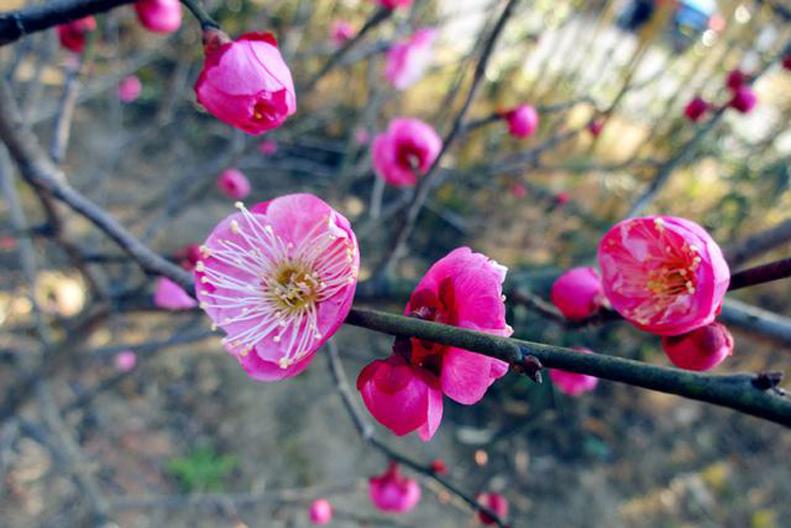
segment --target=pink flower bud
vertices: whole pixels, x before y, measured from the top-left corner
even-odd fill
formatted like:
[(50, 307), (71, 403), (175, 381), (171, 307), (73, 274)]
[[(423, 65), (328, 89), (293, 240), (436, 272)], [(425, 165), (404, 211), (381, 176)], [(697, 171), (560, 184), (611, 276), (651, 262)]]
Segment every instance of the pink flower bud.
[[(507, 500), (501, 494), (495, 493), (479, 493), (476, 499), (478, 503), (490, 510), (502, 521), (507, 518), (509, 508)], [(485, 525), (493, 525), (497, 523), (492, 517), (485, 513), (478, 511), (478, 517), (481, 523)]]
[(328, 500), (321, 498), (322, 499), (317, 499), (312, 502), (309, 509), (309, 514), (310, 522), (315, 525), (325, 525), (330, 523), (333, 517), (333, 508), (331, 504)]
[(436, 459), (431, 462), (430, 468), (432, 472), (439, 474), (447, 474), (448, 470), (446, 463), (441, 459)]
[(75, 53), (82, 53), (84, 49), (87, 39), (87, 34), (96, 30), (97, 24), (93, 16), (89, 16), (64, 24), (57, 26), (57, 32), (61, 46)]
[(130, 350), (128, 350), (117, 353), (114, 358), (114, 364), (116, 369), (120, 372), (125, 373), (129, 372), (134, 369), (137, 359), (135, 352)]
[(272, 155), (276, 153), (278, 149), (278, 144), (273, 140), (268, 139), (263, 141), (259, 144), (258, 149), (261, 154), (268, 155)]
[(597, 137), (600, 135), (603, 130), (604, 126), (604, 120), (593, 120), (589, 122), (587, 126), (588, 130), (592, 136)]
[(192, 297), (177, 284), (168, 278), (164, 277), (159, 277), (156, 282), (153, 301), (155, 306), (172, 311), (188, 309), (195, 307), (197, 303)]
[(269, 33), (246, 33), (236, 40), (226, 42), (227, 36), (216, 30), (208, 30), (204, 35), (206, 54), (205, 64), (195, 85), (197, 100), (212, 114), (220, 120), (253, 135), (257, 135), (281, 126), (288, 117), (297, 111), (296, 97), (291, 74), (278, 49), (276, 39)]
[(437, 30), (433, 28), (420, 28), (411, 37), (392, 46), (387, 55), (387, 62), (385, 72), (385, 77), (397, 90), (403, 90), (420, 80), (431, 63), (433, 58), (433, 52), (432, 47), (437, 35)]
[(704, 99), (699, 96), (696, 96), (687, 104), (684, 110), (684, 114), (690, 121), (695, 122), (699, 121), (705, 114), (709, 110), (710, 106)]
[(555, 200), (558, 206), (561, 206), (567, 204), (570, 200), (570, 194), (565, 191), (561, 191), (563, 192), (559, 192), (555, 197)]
[(251, 193), (251, 184), (245, 175), (237, 169), (229, 168), (221, 173), (217, 180), (217, 187), (224, 195), (231, 199), (238, 200), (246, 198)]
[(150, 31), (160, 33), (170, 33), (179, 29), (182, 21), (182, 17), (181, 4), (179, 0), (140, 0), (135, 3), (135, 9), (140, 22), (144, 27)]
[(332, 42), (337, 46), (341, 46), (355, 36), (355, 31), (352, 25), (348, 21), (342, 20), (337, 20), (332, 23), (330, 30), (330, 37)]
[(788, 53), (783, 57), (782, 62), (782, 67), (786, 70), (791, 71), (791, 53)]
[(181, 267), (188, 271), (192, 271), (195, 267), (197, 263), (202, 257), (199, 245), (197, 244), (189, 244), (177, 252), (174, 256), (180, 261)]
[(663, 349), (670, 360), (677, 367), (690, 370), (703, 371), (713, 368), (718, 365), (727, 357), (733, 354), (734, 342), (732, 336), (724, 325), (715, 322), (685, 334), (674, 336), (663, 336), (661, 341)]
[(375, 0), (377, 4), (385, 8), (393, 10), (402, 7), (408, 7), (412, 4), (412, 0)]
[(196, 291), (201, 307), (218, 327), (227, 334), (223, 341), (226, 350), (235, 357), (250, 376), (259, 381), (274, 381), (295, 376), (307, 368), (318, 350), (339, 328), (350, 311), (359, 272), (359, 249), (349, 221), (316, 196), (309, 194), (291, 194), (261, 203), (248, 210), (241, 202), (236, 204), (238, 211), (228, 216), (215, 227), (201, 248), (203, 258), (195, 267)]
[(389, 184), (398, 187), (410, 187), (416, 185), (419, 176), (425, 174), (435, 161), (442, 147), (442, 140), (431, 126), (417, 119), (411, 118), (395, 118), (389, 125), (387, 131), (377, 136), (374, 140), (372, 146), (372, 160), (376, 173)]
[(627, 320), (642, 330), (661, 335), (679, 335), (711, 323), (720, 307), (730, 280), (730, 271), (718, 245), (700, 225), (686, 219), (668, 216), (651, 216), (624, 220), (610, 229), (599, 243), (598, 258), (604, 292), (612, 307)]
[(539, 123), (539, 116), (535, 108), (529, 105), (522, 104), (504, 114), (507, 121), (510, 135), (517, 138), (526, 138), (532, 135), (538, 127)]
[(593, 267), (576, 267), (563, 273), (553, 284), (551, 290), (551, 299), (553, 303), (568, 320), (580, 320), (594, 315), (599, 309), (604, 299), (604, 293), (598, 273)]
[(751, 112), (757, 103), (757, 97), (751, 86), (744, 85), (735, 90), (732, 99), (728, 102), (729, 106), (742, 113), (747, 113)]
[(737, 68), (729, 72), (726, 77), (726, 86), (730, 91), (734, 92), (743, 86), (747, 80), (747, 75), (741, 70)]
[(139, 78), (134, 75), (126, 77), (119, 83), (117, 90), (118, 99), (125, 103), (130, 103), (136, 100), (140, 95), (142, 91), (142, 84)]
[(512, 184), (509, 188), (511, 195), (518, 199), (521, 199), (527, 196), (527, 188), (521, 183), (517, 182)]
[(404, 513), (411, 511), (418, 503), (421, 497), (421, 490), (417, 481), (401, 475), (397, 463), (391, 462), (387, 470), (381, 476), (369, 478), (369, 497), (374, 506), (383, 512)]
[[(562, 392), (570, 396), (576, 397), (586, 392), (592, 391), (598, 385), (598, 378), (589, 375), (565, 371), (558, 369), (550, 369), (549, 375), (554, 385)], [(582, 353), (594, 353), (590, 350), (582, 347), (574, 347), (574, 349)]]

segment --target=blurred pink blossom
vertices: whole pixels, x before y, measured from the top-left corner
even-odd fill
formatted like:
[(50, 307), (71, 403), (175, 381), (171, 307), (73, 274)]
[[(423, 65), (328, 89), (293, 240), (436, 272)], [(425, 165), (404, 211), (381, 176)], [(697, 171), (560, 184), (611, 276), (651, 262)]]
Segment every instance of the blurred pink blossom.
[(685, 107), (684, 112), (685, 115), (690, 121), (695, 122), (699, 121), (706, 113), (710, 108), (710, 104), (701, 97), (696, 95)]
[(161, 33), (170, 33), (178, 30), (182, 22), (182, 17), (181, 2), (178, 0), (138, 0), (134, 6), (140, 22), (149, 31)]
[[(509, 506), (507, 501), (504, 496), (498, 493), (489, 492), (491, 493), (479, 493), (476, 498), (477, 502), (491, 511), (502, 521), (506, 519), (508, 515)], [(483, 525), (491, 525), (496, 524), (496, 521), (486, 513), (478, 511), (478, 518)]]
[(744, 85), (735, 90), (731, 99), (728, 104), (731, 107), (742, 113), (750, 113), (757, 104), (757, 97), (753, 89), (749, 85)]
[(534, 107), (526, 104), (522, 104), (505, 113), (504, 116), (507, 122), (510, 135), (517, 138), (526, 138), (530, 136), (537, 130), (539, 123), (539, 117), (538, 113)]
[(330, 502), (326, 499), (321, 498), (313, 501), (312, 502), (309, 509), (309, 514), (310, 522), (315, 525), (325, 525), (330, 523), (333, 517), (333, 508)]
[(372, 146), (372, 160), (376, 173), (389, 184), (398, 187), (410, 187), (416, 185), (419, 176), (426, 173), (435, 161), (442, 147), (442, 140), (431, 126), (417, 119), (411, 118), (397, 118), (390, 122), (387, 131), (380, 134), (374, 139)]
[(91, 15), (83, 18), (79, 19), (63, 24), (57, 26), (57, 32), (61, 46), (75, 53), (82, 53), (85, 47), (87, 40), (87, 34), (96, 30), (97, 26), (96, 21)]
[(527, 196), (527, 189), (524, 184), (518, 182), (514, 182), (509, 188), (510, 193), (517, 199), (521, 199)]
[(400, 473), (398, 465), (394, 462), (390, 462), (387, 470), (381, 475), (369, 478), (369, 496), (374, 506), (383, 512), (398, 513), (405, 513), (411, 511), (419, 503), (421, 496), (421, 490), (419, 484), (416, 480), (407, 478)]
[(341, 46), (355, 36), (355, 31), (352, 25), (347, 20), (336, 20), (332, 22), (330, 30), (330, 37), (332, 42), (337, 46)]
[(259, 144), (258, 149), (261, 154), (268, 155), (272, 155), (276, 153), (278, 149), (278, 145), (276, 141), (269, 139), (265, 139)]
[(217, 180), (217, 187), (227, 197), (235, 200), (244, 199), (251, 193), (251, 185), (247, 177), (240, 170), (233, 168), (229, 168), (221, 173)]
[(183, 289), (173, 281), (166, 277), (160, 277), (156, 280), (153, 301), (156, 306), (168, 310), (179, 310), (194, 308), (198, 303)]
[(732, 336), (725, 326), (717, 322), (714, 322), (685, 334), (674, 336), (662, 336), (662, 347), (671, 362), (677, 367), (690, 370), (701, 371), (712, 369), (733, 353), (734, 343)]
[(120, 100), (125, 103), (130, 103), (136, 100), (140, 95), (142, 91), (142, 84), (139, 78), (133, 74), (124, 78), (119, 84), (117, 90), (117, 94)]
[(117, 353), (114, 358), (114, 364), (117, 371), (124, 373), (129, 372), (134, 369), (137, 361), (137, 357), (134, 351), (130, 350), (128, 350)]
[[(554, 385), (562, 392), (570, 396), (576, 397), (586, 392), (592, 391), (598, 385), (598, 378), (593, 376), (556, 369), (550, 369), (549, 375)], [(590, 350), (582, 347), (574, 347), (574, 349), (582, 353), (594, 353)]]
[(743, 86), (744, 86), (748, 79), (748, 75), (744, 72), (738, 68), (732, 70), (727, 74), (725, 83), (727, 88), (731, 91), (734, 92)]
[(400, 7), (408, 7), (412, 4), (412, 0), (375, 0), (375, 2), (381, 6), (391, 10), (396, 9)]
[(593, 267), (576, 267), (565, 272), (556, 279), (551, 288), (551, 299), (553, 303), (568, 320), (580, 320), (591, 316), (597, 312), (605, 299), (599, 275)]
[(398, 90), (404, 90), (421, 79), (433, 60), (433, 52), (432, 47), (438, 33), (435, 28), (421, 28), (408, 38), (393, 45), (388, 52), (385, 76), (390, 83)]

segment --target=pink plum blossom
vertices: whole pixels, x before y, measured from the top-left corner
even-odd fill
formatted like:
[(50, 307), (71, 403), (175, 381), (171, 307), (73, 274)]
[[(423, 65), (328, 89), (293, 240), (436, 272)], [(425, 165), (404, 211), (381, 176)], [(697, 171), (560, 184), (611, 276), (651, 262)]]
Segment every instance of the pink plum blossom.
[[(502, 521), (506, 519), (508, 515), (509, 506), (505, 497), (498, 493), (488, 492), (490, 493), (479, 493), (476, 498), (477, 502), (488, 509), (498, 517)], [(478, 518), (483, 525), (493, 525), (497, 523), (491, 516), (484, 512), (480, 511), (478, 513)]]
[(367, 144), (370, 140), (370, 134), (365, 128), (361, 127), (356, 127), (353, 133), (354, 142), (358, 145), (362, 146)]
[(330, 523), (333, 517), (333, 508), (330, 502), (326, 499), (321, 498), (313, 501), (312, 502), (309, 509), (309, 514), (310, 522), (315, 525), (325, 525)]
[(139, 78), (133, 74), (124, 78), (119, 84), (117, 90), (118, 99), (125, 103), (130, 103), (136, 100), (140, 95), (142, 91), (142, 84)]
[(181, 2), (178, 0), (140, 0), (135, 3), (135, 9), (140, 22), (144, 27), (150, 31), (160, 33), (170, 33), (178, 30), (182, 22), (182, 17)]
[[(570, 396), (576, 397), (586, 392), (592, 391), (598, 385), (598, 378), (593, 376), (556, 369), (550, 369), (549, 375), (554, 385), (562, 392)], [(593, 353), (590, 349), (580, 347), (573, 348), (582, 353)]]
[(348, 220), (316, 196), (309, 194), (290, 194), (259, 204), (249, 209), (237, 202), (238, 211), (221, 221), (213, 230), (201, 249), (203, 258), (195, 267), (197, 294), (201, 307), (227, 335), (223, 341), (226, 350), (238, 360), (248, 375), (259, 381), (273, 381), (295, 376), (306, 368), (319, 348), (337, 331), (351, 308), (359, 269), (359, 252), (356, 238)]
[(390, 122), (387, 131), (380, 134), (374, 139), (372, 146), (372, 160), (376, 173), (389, 184), (398, 187), (410, 187), (416, 185), (418, 177), (426, 173), (436, 160), (442, 148), (442, 140), (431, 126), (417, 119), (411, 118), (397, 118)]
[(734, 92), (743, 86), (747, 82), (748, 78), (747, 74), (741, 70), (737, 68), (737, 69), (732, 70), (727, 74), (725, 83), (727, 88), (731, 91)]
[(82, 53), (86, 45), (88, 33), (95, 31), (97, 26), (96, 21), (91, 15), (83, 18), (79, 19), (63, 24), (57, 26), (57, 32), (61, 46), (70, 51), (77, 53)]
[[(439, 426), (442, 415), (442, 393), (461, 404), (470, 405), (482, 399), (489, 386), (509, 370), (506, 362), (454, 347), (429, 342), (414, 338), (408, 339), (396, 339), (393, 355), (386, 360), (377, 360), (367, 366), (358, 376), (357, 387), (367, 408), (377, 420), (400, 436), (416, 430), (423, 441), (429, 441)], [(405, 315), (501, 336), (510, 336), (513, 330), (506, 322), (502, 286), (507, 269), (483, 255), (462, 246), (435, 263), (424, 276), (413, 292), (405, 309)]]
[(701, 97), (700, 96), (696, 96), (685, 106), (684, 113), (689, 120), (693, 122), (698, 122), (706, 113), (710, 108), (710, 104)]
[(511, 195), (518, 199), (521, 199), (527, 197), (527, 189), (524, 184), (518, 182), (514, 182), (509, 188)]
[(156, 282), (153, 300), (155, 305), (160, 308), (173, 311), (189, 309), (195, 307), (197, 303), (182, 287), (166, 277), (159, 277)]
[(553, 303), (568, 320), (580, 320), (591, 316), (599, 310), (604, 299), (604, 295), (599, 275), (593, 267), (577, 267), (564, 272), (553, 284), (551, 290), (551, 299)]
[(176, 253), (175, 256), (179, 261), (183, 268), (188, 271), (192, 271), (195, 267), (197, 263), (201, 258), (200, 248), (198, 244), (188, 244)]
[(412, 4), (412, 0), (375, 0), (377, 4), (385, 8), (392, 10), (396, 9), (400, 7), (408, 7)]
[(115, 355), (114, 360), (114, 365), (116, 369), (120, 372), (125, 373), (129, 372), (134, 369), (137, 359), (135, 352), (131, 350), (127, 350), (119, 352)]
[(714, 322), (685, 334), (674, 336), (663, 336), (661, 341), (663, 349), (670, 360), (677, 367), (690, 370), (701, 371), (712, 369), (733, 353), (734, 343), (732, 336), (725, 326), (717, 322)]
[(691, 221), (673, 216), (651, 216), (624, 220), (610, 229), (598, 244), (598, 259), (605, 294), (613, 308), (627, 320), (642, 330), (661, 335), (679, 335), (711, 323), (719, 310), (730, 280), (730, 271), (718, 245), (702, 227)]
[(587, 126), (588, 130), (593, 137), (598, 137), (603, 130), (604, 126), (604, 121), (601, 119), (596, 119), (589, 122)]
[(555, 197), (555, 202), (556, 200), (557, 205), (561, 206), (567, 204), (570, 200), (570, 195), (567, 191), (563, 191), (558, 193)]
[(433, 58), (433, 52), (432, 48), (438, 32), (435, 28), (421, 28), (408, 38), (393, 45), (388, 52), (385, 73), (386, 78), (397, 90), (403, 90), (420, 80), (431, 63)]
[(355, 31), (352, 25), (348, 21), (342, 20), (334, 20), (330, 29), (330, 37), (333, 43), (337, 46), (341, 46), (355, 36)]
[(509, 134), (514, 137), (519, 138), (526, 138), (530, 136), (537, 130), (539, 123), (539, 114), (532, 105), (522, 104), (507, 112), (504, 115), (508, 125)]
[(386, 471), (381, 475), (369, 478), (369, 496), (371, 501), (376, 508), (384, 512), (397, 513), (406, 513), (412, 510), (419, 503), (421, 496), (421, 488), (416, 480), (407, 478), (400, 473), (398, 465), (394, 462), (390, 462)]
[(247, 177), (239, 169), (229, 168), (221, 173), (217, 180), (217, 187), (223, 194), (232, 199), (237, 200), (246, 198), (251, 193), (251, 185)]
[(735, 90), (731, 99), (728, 104), (731, 107), (742, 113), (747, 113), (751, 112), (757, 103), (757, 97), (753, 89), (749, 85), (744, 85)]
[(268, 155), (272, 155), (276, 153), (278, 149), (278, 145), (275, 141), (270, 139), (266, 139), (259, 144), (258, 149), (261, 154)]
[(204, 33), (206, 56), (205, 63), (195, 86), (197, 99), (209, 112), (222, 121), (253, 135), (257, 135), (279, 127), (288, 117), (296, 112), (296, 96), (291, 74), (278, 49), (276, 39), (269, 33), (247, 33), (231, 42), (225, 34), (217, 30), (209, 30)]

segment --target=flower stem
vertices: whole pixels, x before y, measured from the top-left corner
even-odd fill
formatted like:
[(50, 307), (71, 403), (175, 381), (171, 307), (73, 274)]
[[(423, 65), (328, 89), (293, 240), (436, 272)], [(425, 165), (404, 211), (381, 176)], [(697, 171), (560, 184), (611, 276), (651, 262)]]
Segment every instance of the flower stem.
[(220, 25), (211, 17), (199, 2), (198, 0), (181, 0), (181, 2), (193, 15), (200, 23), (202, 30), (213, 29), (220, 29)]

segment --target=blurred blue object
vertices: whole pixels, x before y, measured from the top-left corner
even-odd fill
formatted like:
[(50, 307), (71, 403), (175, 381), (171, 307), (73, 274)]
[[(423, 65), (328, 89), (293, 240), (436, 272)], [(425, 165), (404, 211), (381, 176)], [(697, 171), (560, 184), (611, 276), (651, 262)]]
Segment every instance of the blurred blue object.
[[(672, 47), (678, 52), (682, 51), (694, 42), (708, 27), (710, 18), (717, 10), (716, 0), (681, 0), (678, 4), (668, 31), (667, 37)], [(634, 32), (638, 30), (650, 20), (656, 9), (656, 0), (633, 0), (623, 9), (618, 18), (618, 26), (625, 30)]]

